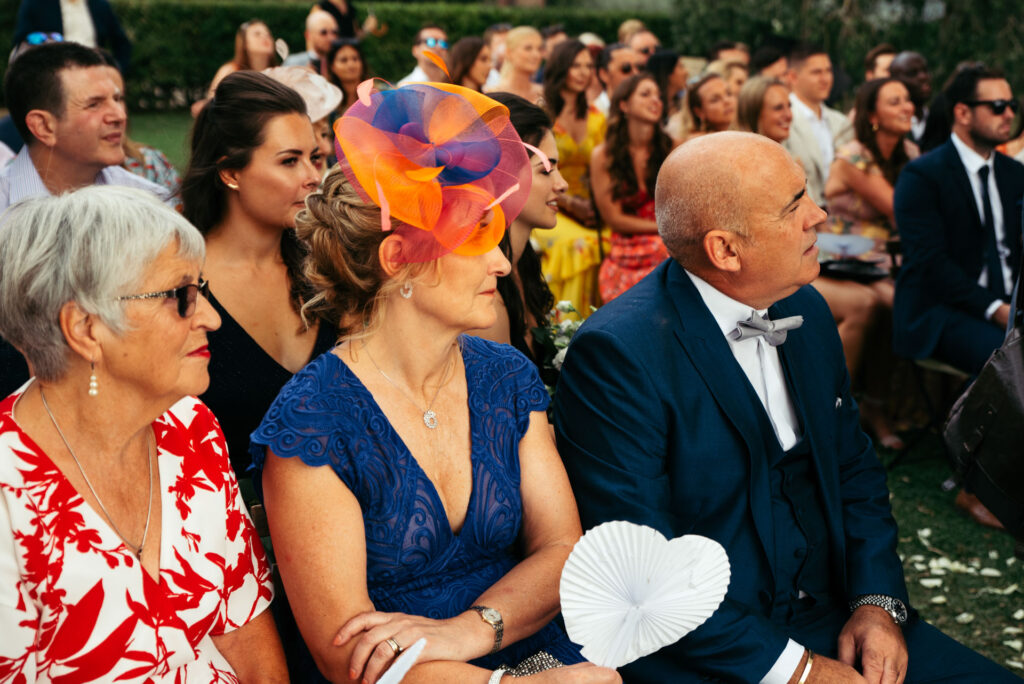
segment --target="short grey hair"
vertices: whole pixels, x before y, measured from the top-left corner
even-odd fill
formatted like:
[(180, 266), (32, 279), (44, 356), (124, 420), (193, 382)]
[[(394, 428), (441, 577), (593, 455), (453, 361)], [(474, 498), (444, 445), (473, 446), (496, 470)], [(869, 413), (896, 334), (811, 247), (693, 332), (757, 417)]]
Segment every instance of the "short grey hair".
[(0, 217), (0, 335), (26, 356), (38, 379), (55, 382), (67, 372), (69, 348), (60, 328), (59, 310), (72, 300), (85, 311), (94, 315), (118, 335), (126, 333), (125, 302), (116, 300), (142, 283), (153, 259), (168, 246), (177, 244), (179, 257), (203, 263), (206, 248), (200, 232), (185, 219), (147, 191), (119, 186), (91, 186), (64, 194), (27, 200), (12, 207)]
[(656, 219), (659, 233), (670, 255), (686, 267), (690, 265), (700, 249), (705, 235), (712, 229), (727, 230), (742, 236), (748, 236), (746, 225), (748, 206), (742, 197), (735, 197), (740, 178), (735, 165), (728, 162), (721, 151), (708, 145), (712, 138), (719, 140), (751, 135), (732, 132), (723, 132), (702, 136), (676, 148), (663, 165), (656, 182), (655, 195)]

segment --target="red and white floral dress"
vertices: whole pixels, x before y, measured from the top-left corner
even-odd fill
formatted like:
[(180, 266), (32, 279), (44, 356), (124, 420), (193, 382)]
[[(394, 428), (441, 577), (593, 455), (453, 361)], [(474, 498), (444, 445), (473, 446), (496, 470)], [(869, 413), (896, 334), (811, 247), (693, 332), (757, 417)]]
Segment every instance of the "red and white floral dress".
[(152, 424), (158, 451), (162, 513), (159, 583), (151, 577), (98, 512), (89, 507), (51, 460), (12, 419), (17, 393), (0, 402), (0, 683), (43, 682), (238, 682), (236, 675), (210, 639), (246, 624), (270, 605), (273, 585), (261, 543), (244, 508), (219, 426), (210, 411), (195, 398), (184, 398)]

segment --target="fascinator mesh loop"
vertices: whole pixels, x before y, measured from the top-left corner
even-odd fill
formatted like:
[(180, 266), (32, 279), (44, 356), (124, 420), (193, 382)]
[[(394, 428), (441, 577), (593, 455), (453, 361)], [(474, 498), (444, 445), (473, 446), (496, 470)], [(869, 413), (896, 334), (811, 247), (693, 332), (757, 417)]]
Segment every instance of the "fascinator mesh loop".
[(529, 194), (532, 173), (525, 147), (511, 124), (507, 107), (475, 91), (452, 84), (418, 83), (370, 94), (352, 105), (335, 123), (336, 149), (340, 165), (359, 193), (382, 209), (382, 230), (393, 230), (404, 237), (400, 259), (405, 262), (426, 262), (449, 253), (472, 255), (485, 253), (497, 246), (506, 229), (521, 210)]

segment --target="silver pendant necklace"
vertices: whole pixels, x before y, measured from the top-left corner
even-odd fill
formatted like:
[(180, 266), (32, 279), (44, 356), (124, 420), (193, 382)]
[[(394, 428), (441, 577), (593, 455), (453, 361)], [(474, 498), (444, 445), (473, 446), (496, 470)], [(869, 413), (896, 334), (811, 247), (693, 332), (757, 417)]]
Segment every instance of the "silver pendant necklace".
[(141, 564), (141, 556), (148, 534), (152, 509), (153, 470), (152, 463), (152, 445), (147, 437), (148, 456), (147, 460), (149, 471), (149, 500), (145, 525), (141, 542), (136, 546), (129, 541), (116, 525), (90, 481), (55, 418), (46, 400), (42, 387), (39, 387), (40, 395), (44, 408), (57, 432), (71, 456), (91, 493), (96, 500), (102, 512), (112, 528), (122, 541), (134, 554)]
[(441, 389), (446, 383), (448, 379), (448, 375), (454, 365), (454, 351), (450, 358), (445, 370), (440, 383), (432, 398), (425, 409), (421, 408), (419, 404), (414, 400), (396, 383), (382, 370), (373, 358), (364, 341), (362, 348), (366, 353), (371, 362), (380, 375), (418, 409), (422, 412), (422, 419), (427, 428), (435, 430), (438, 424), (437, 414), (431, 409), (438, 396)]

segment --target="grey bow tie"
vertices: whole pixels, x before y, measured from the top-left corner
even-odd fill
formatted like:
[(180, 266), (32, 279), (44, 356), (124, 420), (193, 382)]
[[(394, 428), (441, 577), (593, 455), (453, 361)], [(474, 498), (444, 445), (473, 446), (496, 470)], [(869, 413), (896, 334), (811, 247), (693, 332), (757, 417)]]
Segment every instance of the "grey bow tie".
[(774, 321), (767, 318), (767, 316), (752, 315), (750, 319), (738, 322), (737, 327), (729, 335), (730, 339), (741, 340), (752, 338), (763, 335), (766, 342), (772, 346), (782, 345), (787, 339), (787, 331), (799, 328), (803, 322), (803, 317), (798, 315), (779, 319)]

